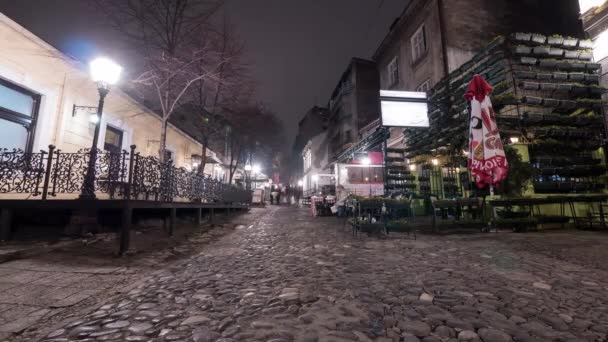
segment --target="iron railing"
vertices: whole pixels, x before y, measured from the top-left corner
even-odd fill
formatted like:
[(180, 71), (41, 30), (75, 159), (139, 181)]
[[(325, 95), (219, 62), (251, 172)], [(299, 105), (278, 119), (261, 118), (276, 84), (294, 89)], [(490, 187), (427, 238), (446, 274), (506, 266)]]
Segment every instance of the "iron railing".
[(171, 161), (163, 163), (158, 158), (140, 155), (132, 145), (130, 151), (112, 152), (98, 150), (96, 154), (87, 149), (66, 153), (50, 145), (48, 151), (28, 152), (17, 150), (0, 149), (0, 194), (25, 194), (30, 199), (52, 199), (71, 194), (76, 195), (82, 192), (91, 155), (95, 155), (95, 194), (105, 194), (104, 198), (113, 199), (124, 199), (169, 202), (183, 201), (213, 203), (251, 203), (251, 192), (236, 187), (186, 169), (174, 167)]

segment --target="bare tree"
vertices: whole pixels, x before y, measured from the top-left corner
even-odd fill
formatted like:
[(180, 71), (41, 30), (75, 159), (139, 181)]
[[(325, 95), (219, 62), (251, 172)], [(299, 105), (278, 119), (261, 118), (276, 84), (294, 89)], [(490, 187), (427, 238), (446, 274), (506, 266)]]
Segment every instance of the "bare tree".
[(230, 124), (230, 131), (228, 136), (229, 148), (228, 158), (229, 172), (229, 181), (232, 182), (236, 170), (245, 162), (248, 157), (254, 155), (257, 162), (263, 165), (265, 170), (272, 170), (272, 162), (276, 155), (281, 151), (284, 144), (282, 124), (278, 119), (275, 114), (266, 107), (260, 104), (248, 104), (237, 109), (228, 111), (226, 116)]
[(161, 126), (159, 155), (160, 161), (165, 161), (166, 137), (169, 119), (179, 105), (184, 102), (187, 93), (198, 83), (207, 80), (220, 83), (220, 72), (225, 61), (221, 54), (210, 43), (206, 43), (199, 37), (213, 31), (213, 17), (221, 6), (223, 2), (215, 0), (95, 0), (99, 9), (105, 12), (108, 19), (123, 38), (132, 46), (143, 61), (141, 73), (135, 79), (133, 83), (145, 101), (151, 104), (161, 117)]
[[(212, 50), (216, 51), (217, 65), (217, 74), (213, 77), (201, 78), (190, 92), (191, 103), (196, 105), (191, 107), (203, 116), (203, 124), (200, 128), (202, 155), (205, 156), (210, 144), (221, 141), (226, 142), (225, 129), (227, 124), (222, 115), (224, 108), (235, 108), (238, 104), (249, 102), (253, 92), (253, 83), (250, 78), (248, 65), (244, 61), (244, 45), (236, 34), (236, 32), (225, 14), (217, 29), (199, 37), (199, 45), (210, 45)], [(196, 65), (199, 73), (203, 73), (208, 63), (202, 61)], [(203, 172), (205, 166), (203, 162), (199, 168), (199, 172)]]

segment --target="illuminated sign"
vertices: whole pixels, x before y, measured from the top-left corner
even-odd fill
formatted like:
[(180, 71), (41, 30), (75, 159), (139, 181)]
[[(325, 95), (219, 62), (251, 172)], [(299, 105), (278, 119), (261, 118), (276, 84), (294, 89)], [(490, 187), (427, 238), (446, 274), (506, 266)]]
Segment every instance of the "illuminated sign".
[(422, 92), (392, 91), (390, 90), (380, 90), (381, 116), (382, 126), (389, 127), (429, 127), (428, 110), (428, 103), (426, 93)]

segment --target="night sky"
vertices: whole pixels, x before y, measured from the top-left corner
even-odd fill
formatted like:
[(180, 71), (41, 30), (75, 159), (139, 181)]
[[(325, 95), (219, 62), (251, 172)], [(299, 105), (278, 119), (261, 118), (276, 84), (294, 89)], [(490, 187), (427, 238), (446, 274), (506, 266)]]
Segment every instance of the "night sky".
[[(315, 105), (325, 105), (341, 74), (345, 69), (351, 57), (370, 58), (386, 33), (391, 23), (405, 7), (407, 0), (226, 0), (226, 10), (247, 47), (247, 56), (257, 83), (258, 99), (270, 105), (283, 121), (291, 144), (297, 128), (297, 123), (307, 109)], [(87, 0), (0, 0), (0, 11), (64, 52), (84, 61), (98, 54), (106, 54), (112, 56), (128, 70), (130, 62), (129, 53), (118, 48), (110, 33)]]

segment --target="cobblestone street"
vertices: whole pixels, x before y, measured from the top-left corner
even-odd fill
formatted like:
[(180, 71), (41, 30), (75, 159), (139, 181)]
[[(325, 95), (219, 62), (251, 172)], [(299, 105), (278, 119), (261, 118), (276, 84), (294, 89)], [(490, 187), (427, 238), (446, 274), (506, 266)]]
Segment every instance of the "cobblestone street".
[(366, 237), (355, 240), (336, 218), (311, 218), (308, 210), (284, 207), (251, 210), (248, 222), (217, 241), (201, 247), (194, 256), (161, 265), (139, 286), (56, 327), (41, 327), (33, 331), (44, 336), (24, 335), (14, 340), (75, 341), (298, 341), (303, 342), (326, 341), (474, 341), (495, 342), (522, 341), (606, 341), (608, 330), (607, 244), (608, 235), (577, 231), (552, 233), (460, 235), (444, 237), (420, 235), (416, 241), (402, 236), (385, 239)]

